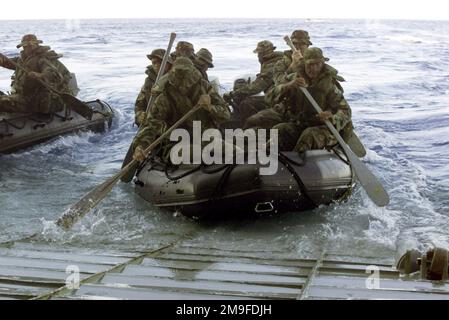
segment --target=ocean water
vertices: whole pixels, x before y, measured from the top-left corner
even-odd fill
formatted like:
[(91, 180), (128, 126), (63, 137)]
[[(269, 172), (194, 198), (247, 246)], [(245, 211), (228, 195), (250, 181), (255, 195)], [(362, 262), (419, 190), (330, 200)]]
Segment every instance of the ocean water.
[[(196, 240), (210, 245), (219, 244), (235, 248), (289, 249), (293, 256), (315, 255), (323, 250), (370, 256), (394, 256), (413, 246), (421, 250), (436, 246), (449, 247), (449, 23), (435, 21), (323, 20), (82, 20), (78, 21), (0, 21), (0, 51), (8, 55), (17, 54), (16, 45), (25, 33), (34, 33), (58, 52), (64, 54), (63, 62), (76, 74), (81, 91), (79, 97), (86, 100), (100, 98), (111, 104), (119, 112), (110, 131), (104, 134), (82, 133), (61, 137), (47, 143), (13, 154), (0, 156), (0, 242), (22, 238), (38, 233), (31, 241), (60, 247), (109, 248), (132, 250), (153, 247), (193, 231)], [(208, 74), (219, 78), (223, 91), (229, 90), (235, 78), (243, 74), (256, 74), (259, 67), (257, 58), (252, 52), (259, 40), (269, 39), (281, 50), (288, 49), (281, 37), (298, 28), (308, 30), (315, 46), (321, 47), (330, 62), (347, 81), (343, 84), (346, 97), (352, 107), (355, 126), (368, 151), (365, 163), (381, 180), (391, 197), (391, 204), (385, 208), (377, 208), (359, 186), (348, 201), (302, 213), (292, 213), (260, 219), (203, 224), (155, 208), (135, 195), (132, 184), (118, 184), (104, 201), (69, 232), (61, 232), (52, 222), (88, 191), (118, 171), (122, 160), (137, 129), (133, 124), (133, 104), (145, 77), (144, 71), (149, 62), (145, 55), (155, 48), (166, 47), (170, 32), (177, 32), (178, 39), (192, 42), (196, 49), (206, 47), (213, 53), (215, 67)], [(0, 69), (0, 90), (8, 91), (11, 71)]]

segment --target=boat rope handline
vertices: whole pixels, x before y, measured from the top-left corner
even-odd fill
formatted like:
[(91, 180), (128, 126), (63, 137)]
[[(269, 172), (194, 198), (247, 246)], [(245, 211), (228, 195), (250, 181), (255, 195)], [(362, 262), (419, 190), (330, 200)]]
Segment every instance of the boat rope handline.
[(334, 152), (340, 160), (341, 160), (346, 164), (349, 166), (351, 166), (348, 160), (343, 158), (340, 153), (343, 152), (339, 147), (338, 149), (338, 145), (337, 147), (336, 145), (332, 147), (331, 150), (334, 151)]
[(200, 170), (204, 173), (209, 174), (214, 174), (223, 171), (223, 173), (219, 179), (212, 194), (209, 199), (209, 201), (218, 200), (220, 197), (221, 192), (226, 184), (232, 171), (236, 166), (235, 164), (227, 164), (216, 167), (212, 166), (206, 166), (202, 164), (178, 176), (174, 177), (170, 176), (168, 172), (169, 165), (165, 170), (166, 177), (170, 180), (175, 181), (185, 177), (195, 172)]
[(67, 110), (70, 110), (70, 108), (66, 108), (64, 115), (65, 116), (60, 115), (56, 113), (55, 116), (56, 117), (64, 121), (71, 120), (74, 118), (70, 116), (71, 114), (71, 112)]
[(169, 169), (173, 168), (173, 167), (177, 168), (177, 166), (172, 166), (165, 164), (164, 172), (167, 178), (172, 181), (176, 181), (196, 172), (200, 170), (207, 174), (214, 174), (223, 171), (223, 173), (216, 184), (215, 189), (211, 196), (209, 200), (215, 200), (219, 199), (221, 192), (226, 184), (232, 171), (236, 166), (235, 164), (225, 164), (217, 167), (213, 166), (205, 166), (203, 163), (177, 176), (171, 176), (169, 173)]
[(286, 156), (282, 153), (282, 155), (287, 162), (288, 160), (288, 162), (293, 164), (297, 166), (301, 166), (301, 167), (305, 166), (305, 153), (299, 154), (300, 156), (302, 155), (301, 159), (302, 161), (301, 163), (290, 158)]
[[(162, 147), (161, 143), (160, 145), (155, 148), (150, 154), (139, 166), (136, 171), (135, 177), (136, 175), (137, 177), (147, 164), (148, 163), (152, 164), (151, 165), (149, 169), (147, 170), (149, 171), (154, 168), (153, 165), (156, 161), (155, 159), (155, 155), (157, 155), (160, 151)], [(164, 163), (160, 162), (161, 165), (165, 165)]]
[(169, 172), (169, 170), (173, 168), (172, 166), (168, 165), (166, 165), (164, 171), (166, 178), (172, 181), (176, 181), (185, 177), (201, 169), (202, 165), (197, 166), (177, 176), (171, 176)]
[[(8, 134), (9, 132), (9, 126), (19, 130), (23, 129), (26, 125), (28, 121), (32, 121), (38, 124), (47, 124), (51, 123), (54, 119), (55, 115), (56, 116), (60, 118), (66, 118), (63, 116), (61, 116), (56, 113), (51, 113), (49, 118), (47, 119), (38, 119), (33, 117), (33, 114), (27, 114), (11, 119), (4, 119), (0, 120), (0, 123), (4, 123), (5, 125), (5, 132), (1, 133), (2, 134)], [(12, 120), (19, 120), (24, 121), (20, 124), (14, 123)], [(7, 135), (9, 136), (13, 135), (12, 133), (11, 135)]]
[(228, 165), (224, 167), (225, 169), (218, 182), (213, 193), (212, 194), (209, 200), (209, 202), (218, 200), (221, 196), (223, 190), (225, 186), (229, 179), (231, 173), (237, 165), (235, 164), (231, 164), (233, 165)]
[(301, 192), (307, 200), (309, 200), (312, 204), (316, 205), (316, 204), (310, 197), (307, 192), (307, 190), (305, 185), (300, 177), (296, 171), (291, 165), (290, 162), (291, 160), (283, 154), (279, 153), (278, 157), (280, 162), (288, 169), (296, 181)]
[[(0, 124), (4, 124), (4, 131), (0, 133), (0, 138), (6, 137), (14, 135), (14, 133), (10, 133), (10, 127), (20, 130), (24, 128), (29, 121), (35, 122), (38, 126), (41, 125), (48, 124), (54, 121), (55, 116), (56, 117), (65, 121), (73, 119), (73, 117), (70, 117), (72, 109), (66, 105), (64, 109), (64, 116), (56, 112), (49, 113), (47, 118), (36, 118), (37, 114), (30, 113), (24, 114), (11, 118), (6, 118), (0, 119)], [(109, 111), (113, 113), (113, 109), (111, 108), (109, 104), (97, 99), (98, 100), (87, 102), (88, 103), (92, 103), (97, 102), (101, 106), (102, 110), (109, 109)], [(107, 117), (108, 113), (99, 110), (93, 109), (93, 113), (101, 114), (102, 116)]]
[(54, 120), (55, 116), (55, 113), (51, 113), (49, 118), (47, 119), (38, 119), (31, 117), (33, 116), (31, 116), (27, 118), (35, 122), (40, 124), (41, 123), (49, 124), (50, 123)]
[[(20, 129), (19, 130), (24, 128), (27, 122), (27, 119), (22, 117), (21, 118), (11, 119), (4, 119), (0, 120), (0, 123), (4, 123), (5, 131), (1, 134), (9, 134), (9, 126), (10, 126), (16, 129)], [(19, 125), (20, 124), (16, 124), (12, 121), (10, 120), (15, 120), (18, 119), (23, 120), (23, 124)], [(9, 135), (13, 135), (12, 133)]]
[(349, 197), (352, 193), (352, 191), (354, 184), (354, 179), (356, 179), (355, 174), (349, 161), (348, 161), (342, 157), (341, 153), (343, 153), (345, 152), (338, 147), (339, 146), (334, 146), (332, 149), (339, 159), (341, 160), (348, 165), (351, 171), (352, 178), (350, 182), (348, 184), (348, 188), (340, 198), (338, 201), (344, 201), (349, 198)]

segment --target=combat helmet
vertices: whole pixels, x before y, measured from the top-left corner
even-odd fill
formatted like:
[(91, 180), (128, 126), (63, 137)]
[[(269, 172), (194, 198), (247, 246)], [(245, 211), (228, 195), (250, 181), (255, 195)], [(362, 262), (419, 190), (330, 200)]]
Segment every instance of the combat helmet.
[(304, 61), (306, 64), (311, 63), (322, 62), (329, 61), (329, 58), (324, 57), (323, 53), (321, 49), (316, 47), (311, 47), (313, 48), (307, 48), (304, 53), (303, 56)]
[(290, 37), (291, 39), (294, 44), (297, 43), (308, 45), (313, 45), (311, 41), (310, 42), (310, 37), (307, 31), (303, 30), (294, 30), (291, 35)]
[(36, 45), (44, 43), (43, 42), (43, 41), (37, 39), (36, 35), (32, 34), (27, 34), (22, 37), (21, 43), (20, 43), (15, 47), (19, 48), (32, 44), (36, 44)]
[(147, 55), (148, 59), (159, 58), (157, 59), (163, 60), (164, 56), (166, 52), (166, 50), (164, 49), (154, 49), (151, 53)]
[(208, 49), (204, 48), (201, 48), (196, 54), (197, 58), (207, 63), (209, 67), (210, 68), (214, 68), (213, 62), (213, 58), (211, 53)]
[(252, 52), (256, 53), (260, 53), (262, 54), (274, 51), (276, 48), (271, 41), (266, 40), (258, 42), (256, 49)]

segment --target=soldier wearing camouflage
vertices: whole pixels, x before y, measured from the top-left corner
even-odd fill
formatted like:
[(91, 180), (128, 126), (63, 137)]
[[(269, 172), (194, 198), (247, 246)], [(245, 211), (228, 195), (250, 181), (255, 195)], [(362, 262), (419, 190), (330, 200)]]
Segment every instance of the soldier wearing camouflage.
[[(225, 101), (215, 92), (207, 81), (203, 79), (190, 60), (184, 57), (178, 57), (175, 61), (172, 68), (162, 81), (158, 82), (152, 91), (158, 96), (150, 110), (150, 114), (147, 122), (140, 132), (135, 136), (132, 146), (136, 160), (141, 161), (142, 150), (149, 146), (153, 141), (175, 123), (179, 119), (196, 105), (200, 103), (206, 105), (180, 126), (191, 133), (193, 121), (201, 121), (201, 127), (203, 131), (212, 128), (218, 128), (220, 124), (229, 119), (230, 113)], [(162, 151), (162, 156), (166, 157), (169, 153), (170, 148), (173, 144), (167, 139), (161, 146)]]
[(59, 96), (47, 90), (39, 81), (40, 80), (45, 82), (57, 90), (64, 93), (74, 94), (69, 85), (71, 74), (67, 69), (59, 60), (62, 56), (57, 54), (47, 46), (41, 46), (42, 41), (37, 39), (36, 35), (28, 34), (23, 37), (21, 42), (16, 48), (23, 48), (19, 57), (9, 59), (0, 53), (0, 66), (10, 69), (15, 71), (12, 77), (12, 95), (0, 95), (0, 112), (19, 113), (40, 113), (47, 114), (59, 111), (64, 108), (64, 103)]
[[(302, 59), (302, 55), (309, 45), (312, 45), (308, 32), (303, 30), (295, 30), (290, 37), (295, 47), (297, 48), (298, 52), (294, 54), (292, 50), (284, 51), (282, 58), (276, 62), (273, 68), (273, 80), (275, 84), (279, 84), (285, 81), (287, 76), (296, 69), (297, 69)], [(265, 96), (265, 102), (270, 108), (258, 112), (250, 117), (245, 121), (244, 128), (263, 129), (269, 129), (278, 124), (289, 120), (282, 112), (283, 106), (272, 102), (271, 96), (275, 86), (272, 86)]]
[(213, 61), (213, 57), (211, 53), (208, 49), (204, 48), (201, 48), (196, 54), (196, 59), (195, 57), (194, 64), (195, 66), (202, 75), (205, 80), (209, 81), (207, 73), (208, 68), (214, 68)]
[[(166, 51), (163, 49), (154, 49), (147, 57), (151, 60), (152, 64), (148, 66), (146, 72), (147, 76), (139, 94), (136, 100), (135, 107), (135, 123), (139, 126), (145, 121), (146, 117), (146, 112), (148, 104), (151, 94), (151, 90), (154, 85), (164, 56)], [(170, 56), (167, 61), (167, 63), (164, 74), (168, 72), (173, 62)]]
[[(279, 150), (284, 151), (294, 150), (300, 152), (313, 149), (321, 149), (335, 145), (337, 141), (330, 131), (323, 124), (325, 120), (331, 121), (339, 132), (348, 126), (352, 129), (351, 110), (343, 95), (343, 90), (339, 82), (345, 80), (337, 75), (338, 71), (325, 63), (328, 59), (324, 57), (320, 48), (308, 48), (304, 54), (304, 58), (295, 73), (289, 75), (289, 81), (274, 87), (271, 98), (278, 106), (282, 106), (279, 111), (290, 121), (272, 127), (279, 130)], [(304, 85), (324, 112), (317, 114), (314, 108), (299, 88)]]
[(242, 86), (238, 89), (230, 92), (228, 99), (234, 102), (235, 113), (238, 114), (243, 123), (247, 118), (261, 110), (265, 110), (268, 106), (265, 101), (264, 96), (255, 96), (260, 93), (266, 93), (274, 85), (273, 76), (274, 66), (278, 60), (282, 58), (282, 53), (275, 51), (276, 47), (269, 41), (265, 40), (258, 43), (256, 48), (253, 52), (257, 54), (261, 67), (260, 72), (254, 81)]
[(177, 59), (175, 58), (181, 57), (185, 57), (189, 58), (194, 64), (196, 57), (193, 44), (189, 42), (185, 41), (179, 41), (176, 46), (175, 50), (171, 55), (173, 61)]
[(288, 50), (284, 51), (283, 57), (276, 64), (274, 68), (274, 80), (276, 84), (282, 83), (287, 75), (293, 72), (297, 67), (301, 61), (302, 56), (307, 48), (312, 45), (308, 32), (304, 30), (296, 30), (291, 34), (290, 38), (293, 44), (298, 51), (295, 55), (292, 50)]

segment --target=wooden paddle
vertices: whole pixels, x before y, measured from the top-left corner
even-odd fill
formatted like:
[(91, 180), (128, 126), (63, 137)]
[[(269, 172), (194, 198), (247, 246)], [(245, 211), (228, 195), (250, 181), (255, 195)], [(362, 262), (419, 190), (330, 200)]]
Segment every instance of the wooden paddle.
[[(44, 81), (36, 78), (36, 82), (37, 81), (48, 90), (61, 97), (61, 98), (67, 106), (88, 120), (91, 120), (94, 114), (93, 109), (86, 104), (75, 97), (67, 93), (60, 92), (52, 87)], [(25, 68), (26, 67), (21, 66), (5, 56), (3, 57), (6, 59), (17, 68), (23, 71), (28, 74), (31, 72)]]
[[(165, 71), (166, 64), (168, 60), (172, 47), (176, 37), (176, 33), (171, 33), (169, 43), (160, 66), (154, 85), (158, 83), (159, 79), (161, 78)], [(121, 177), (121, 180), (126, 183), (129, 183), (133, 178), (137, 169), (137, 165), (134, 165), (134, 167), (130, 168), (126, 174)], [(132, 161), (133, 157), (133, 149), (131, 144), (126, 154), (122, 164), (122, 169), (126, 166)], [(146, 116), (148, 113), (155, 100), (156, 96), (151, 93), (146, 109)], [(142, 129), (143, 123), (141, 123), (138, 129), (138, 133)]]
[[(57, 220), (56, 224), (65, 229), (69, 229), (80, 219), (92, 209), (103, 199), (104, 199), (114, 186), (120, 179), (123, 176), (132, 168), (138, 165), (137, 160), (133, 160), (129, 163), (116, 174), (104, 182), (93, 189), (80, 200), (65, 211), (61, 217)], [(197, 111), (203, 107), (198, 104), (188, 112), (144, 150), (144, 155), (147, 157), (151, 152), (155, 148), (177, 128), (188, 119)]]
[[(366, 150), (356, 133), (352, 130), (348, 130), (345, 128), (342, 133), (345, 141), (351, 149), (358, 157), (362, 158), (367, 155), (366, 154)], [(298, 51), (294, 46), (292, 43), (291, 47), (290, 45), (291, 40), (289, 36), (284, 36), (284, 39), (286, 42), (292, 49), (292, 50), (297, 52)]]
[[(334, 126), (330, 121), (326, 120), (325, 124), (337, 140), (340, 145), (343, 149), (354, 172), (362, 186), (365, 190), (370, 198), (377, 206), (382, 207), (388, 205), (389, 201), (390, 201), (389, 196), (379, 181), (374, 175), (358, 157), (354, 153), (348, 146)], [(318, 114), (323, 111), (312, 96), (307, 89), (303, 87), (299, 87), (300, 89), (312, 105)], [(284, 39), (293, 51), (297, 51), (290, 39), (287, 35)]]

